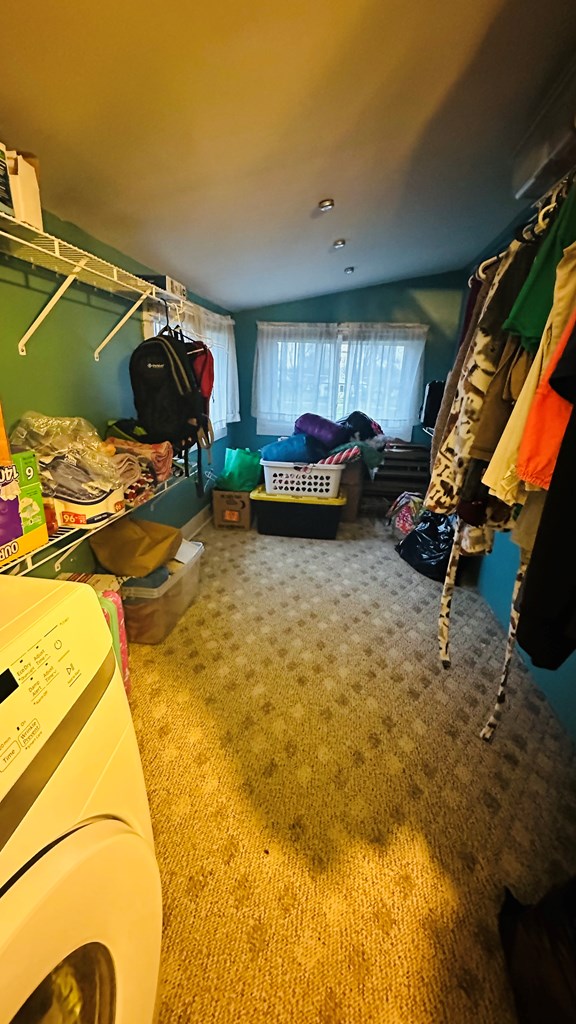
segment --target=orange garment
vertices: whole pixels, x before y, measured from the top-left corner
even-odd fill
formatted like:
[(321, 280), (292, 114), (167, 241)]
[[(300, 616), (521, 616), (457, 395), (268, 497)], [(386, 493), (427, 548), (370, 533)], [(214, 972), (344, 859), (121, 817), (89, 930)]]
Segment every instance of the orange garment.
[(551, 386), (549, 381), (576, 327), (576, 308), (572, 314), (539, 383), (530, 410), (520, 445), (516, 468), (519, 479), (540, 488), (548, 490), (560, 448), (573, 407), (572, 403), (559, 395)]

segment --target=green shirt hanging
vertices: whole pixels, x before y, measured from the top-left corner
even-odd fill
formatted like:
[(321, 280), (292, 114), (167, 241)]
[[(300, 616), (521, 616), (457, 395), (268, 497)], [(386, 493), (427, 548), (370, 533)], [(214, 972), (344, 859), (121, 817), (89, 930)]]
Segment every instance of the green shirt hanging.
[(562, 257), (564, 249), (576, 241), (576, 187), (573, 187), (569, 195), (562, 205), (554, 222), (544, 237), (529, 274), (514, 304), (509, 316), (503, 325), (503, 329), (520, 336), (521, 344), (532, 354), (537, 351), (547, 319), (553, 303), (556, 269)]

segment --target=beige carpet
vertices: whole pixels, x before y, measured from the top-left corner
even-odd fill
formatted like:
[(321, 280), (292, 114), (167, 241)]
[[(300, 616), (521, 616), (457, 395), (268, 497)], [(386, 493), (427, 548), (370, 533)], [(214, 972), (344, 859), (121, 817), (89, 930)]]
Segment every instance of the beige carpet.
[(132, 646), (133, 710), (146, 775), (163, 884), (165, 924), (160, 1024), (510, 1024), (515, 1020), (495, 923), (505, 883), (523, 900), (532, 901), (576, 870), (576, 762), (574, 748), (519, 662), (511, 676), (512, 702), (491, 746), (477, 736), (492, 706), (504, 647), (503, 634), (483, 600), (472, 590), (458, 590), (454, 600), (453, 667), (448, 673), (438, 666), (435, 637), (439, 588), (399, 560), (386, 526), (366, 520), (342, 528), (336, 542), (264, 537), (254, 532), (205, 530), (199, 598), (166, 641), (157, 647)]

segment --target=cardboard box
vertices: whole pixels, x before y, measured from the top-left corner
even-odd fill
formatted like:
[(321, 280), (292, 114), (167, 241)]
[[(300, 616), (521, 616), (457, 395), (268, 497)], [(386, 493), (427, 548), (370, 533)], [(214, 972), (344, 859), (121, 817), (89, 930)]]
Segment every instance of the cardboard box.
[(14, 206), (12, 197), (8, 159), (8, 152), (5, 145), (0, 142), (0, 212), (8, 214), (10, 216), (14, 216)]
[(117, 592), (120, 590), (122, 579), (110, 574), (90, 573), (60, 573), (56, 579), (74, 582), (81, 582), (90, 585), (99, 595), (106, 591), (112, 591)]
[(43, 231), (43, 223), (38, 180), (35, 168), (32, 163), (21, 154), (15, 151), (7, 151), (11, 195), (14, 211), (14, 215), (17, 220), (30, 225), (40, 231)]
[(219, 528), (234, 527), (248, 530), (251, 528), (252, 508), (250, 497), (250, 492), (217, 490), (213, 488), (212, 495), (212, 501), (214, 525)]
[(35, 453), (30, 451), (14, 454), (12, 464), (0, 466), (0, 565), (10, 562), (30, 553), (48, 541), (48, 535)]
[(40, 487), (40, 479), (36, 454), (30, 450), (13, 453), (11, 457), (13, 463), (16, 467), (19, 481), (21, 487), (36, 486)]
[(362, 493), (363, 481), (363, 465), (362, 460), (357, 460), (345, 464), (341, 479), (341, 490), (346, 498), (346, 504), (343, 510), (341, 520), (343, 522), (352, 522), (357, 521)]
[(167, 293), (179, 299), (187, 300), (187, 290), (185, 285), (177, 281), (170, 276), (154, 274), (148, 275), (149, 274), (142, 275), (143, 279), (148, 281)]

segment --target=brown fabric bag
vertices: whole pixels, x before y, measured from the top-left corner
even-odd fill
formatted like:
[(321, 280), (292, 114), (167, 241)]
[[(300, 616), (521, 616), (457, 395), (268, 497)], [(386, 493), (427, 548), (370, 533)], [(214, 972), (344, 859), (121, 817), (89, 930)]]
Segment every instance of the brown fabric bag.
[(100, 565), (114, 575), (142, 577), (173, 559), (182, 542), (182, 534), (180, 529), (151, 521), (126, 517), (116, 521), (89, 538), (91, 548)]

